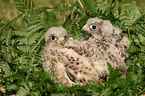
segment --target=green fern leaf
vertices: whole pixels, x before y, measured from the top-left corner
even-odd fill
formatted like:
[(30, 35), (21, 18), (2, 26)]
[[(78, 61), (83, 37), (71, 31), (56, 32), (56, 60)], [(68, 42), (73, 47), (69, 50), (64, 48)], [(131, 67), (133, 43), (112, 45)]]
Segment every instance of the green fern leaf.
[(90, 12), (88, 13), (91, 13), (92, 18), (93, 17), (97, 16), (97, 7), (94, 1), (95, 0), (88, 1), (90, 0), (83, 0), (85, 8), (87, 9), (85, 10)]
[(25, 96), (29, 94), (30, 90), (30, 88), (28, 87), (29, 86), (24, 83), (20, 88), (17, 93), (18, 96)]
[(0, 28), (4, 27), (5, 25), (5, 23), (1, 23), (0, 21)]
[(23, 13), (28, 10), (33, 9), (31, 8), (35, 7), (33, 1), (29, 0), (13, 0), (15, 3), (17, 10)]
[(145, 36), (144, 31), (145, 33), (145, 14), (142, 14), (141, 17), (140, 17), (134, 22), (130, 28), (132, 30), (136, 33), (136, 32), (139, 33), (140, 33), (144, 36)]
[(118, 14), (114, 14), (117, 19), (118, 17), (121, 22), (119, 22), (120, 27), (121, 26), (125, 25), (123, 26), (127, 26), (130, 27), (137, 19), (141, 17), (141, 12), (139, 8), (137, 7), (136, 2), (136, 1), (131, 2), (133, 3), (125, 4), (119, 4), (123, 6), (119, 6), (122, 8), (122, 11), (119, 16), (118, 13), (119, 13), (117, 9), (116, 11), (118, 12), (114, 12)]
[(16, 84), (10, 84), (12, 85), (8, 85), (6, 89), (10, 91), (11, 90), (16, 90), (18, 88)]
[(5, 72), (4, 77), (7, 77), (11, 75), (10, 68), (10, 67), (7, 62), (3, 62), (3, 64), (2, 68)]
[(24, 13), (20, 14), (13, 19), (13, 20), (9, 22), (4, 26), (0, 32), (0, 36), (3, 32), (3, 31), (9, 29), (11, 31), (16, 22), (23, 14)]
[(15, 30), (11, 32), (14, 34), (12, 35), (20, 36), (21, 37), (25, 36), (25, 35), (24, 31), (19, 31)]
[[(32, 33), (37, 31), (42, 28), (44, 28), (44, 25), (42, 23), (38, 23), (38, 24), (33, 25), (27, 28), (27, 32), (32, 32)], [(28, 35), (27, 34), (27, 36), (28, 36)]]
[(31, 37), (29, 40), (29, 45), (35, 44), (36, 43), (36, 39), (41, 36), (41, 33), (36, 33), (32, 36)]

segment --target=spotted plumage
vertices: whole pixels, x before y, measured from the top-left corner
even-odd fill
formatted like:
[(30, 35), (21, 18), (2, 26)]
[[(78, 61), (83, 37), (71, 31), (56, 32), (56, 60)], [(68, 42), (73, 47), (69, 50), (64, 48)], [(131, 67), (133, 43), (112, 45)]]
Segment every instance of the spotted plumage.
[(73, 84), (90, 84), (90, 81), (98, 81), (99, 79), (97, 71), (91, 66), (90, 62), (87, 57), (83, 56), (79, 54), (73, 50), (65, 46), (69, 44), (72, 45), (73, 45), (74, 48), (77, 48), (81, 46), (78, 40), (68, 39), (67, 34), (65, 29), (61, 27), (53, 27), (49, 29), (46, 34), (46, 46), (44, 49), (42, 56), (42, 62), (44, 71), (50, 72), (55, 74), (56, 75), (51, 78), (56, 82), (60, 82), (67, 86), (71, 86)]

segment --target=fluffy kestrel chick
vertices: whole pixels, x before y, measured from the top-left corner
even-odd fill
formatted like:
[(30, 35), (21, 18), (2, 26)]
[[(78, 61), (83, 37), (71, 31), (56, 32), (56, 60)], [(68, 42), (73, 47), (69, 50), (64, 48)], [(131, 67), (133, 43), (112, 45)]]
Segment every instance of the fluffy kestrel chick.
[[(112, 25), (109, 20), (103, 20), (99, 19), (96, 17), (97, 18), (92, 18), (88, 19), (87, 23), (83, 26), (82, 30), (84, 30), (88, 32), (87, 35), (89, 35), (89, 39), (87, 39), (83, 38), (84, 42), (84, 45), (88, 46), (86, 47), (88, 53), (89, 51), (88, 55), (89, 55), (93, 65), (96, 70), (99, 71), (100, 76), (107, 75), (109, 75), (108, 67), (107, 66), (107, 62), (111, 64), (114, 69), (119, 68), (123, 68), (125, 71), (127, 67), (125, 64), (124, 59), (121, 54), (125, 54), (122, 52), (123, 48), (118, 46), (121, 46), (125, 47), (124, 46), (123, 43), (124, 43), (126, 39), (121, 38), (120, 35), (122, 35), (120, 31), (118, 35), (118, 29), (113, 26)], [(117, 47), (116, 44), (119, 40), (119, 42)], [(117, 35), (119, 36), (116, 36)], [(126, 52), (125, 53), (126, 55)]]
[(101, 40), (106, 42), (112, 44), (118, 48), (119, 52), (119, 53), (122, 57), (123, 59), (124, 57), (124, 61), (128, 56), (127, 51), (130, 45), (130, 43), (129, 39), (125, 36), (124, 35), (121, 30), (122, 29), (117, 28), (119, 27), (114, 27), (109, 20), (105, 20), (99, 19), (96, 17), (94, 18), (92, 18), (88, 19), (87, 23), (83, 26), (82, 30), (84, 30), (88, 32), (88, 34), (92, 34), (91, 35), (93, 34), (97, 41), (100, 41)]
[[(90, 65), (89, 61), (85, 57), (81, 56), (73, 50), (68, 48), (64, 46), (69, 40), (68, 38), (67, 40), (67, 33), (65, 29), (61, 27), (53, 27), (49, 29), (46, 34), (46, 46), (44, 49), (42, 56), (42, 61), (44, 71), (50, 72), (56, 74), (52, 78), (54, 81), (60, 83), (60, 82), (67, 86), (71, 86), (73, 84), (90, 84), (90, 81), (99, 81), (98, 74), (94, 68)], [(76, 47), (80, 46), (78, 45), (74, 45), (77, 44), (77, 41), (74, 41), (74, 43), (70, 43)], [(72, 41), (70, 42), (73, 42), (73, 39)]]

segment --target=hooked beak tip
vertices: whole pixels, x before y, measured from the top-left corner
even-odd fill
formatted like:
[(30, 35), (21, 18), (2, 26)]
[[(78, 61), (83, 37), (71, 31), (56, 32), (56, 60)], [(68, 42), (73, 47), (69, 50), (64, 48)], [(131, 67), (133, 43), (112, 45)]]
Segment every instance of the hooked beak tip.
[(87, 31), (86, 26), (83, 26), (82, 31), (85, 30), (83, 31)]

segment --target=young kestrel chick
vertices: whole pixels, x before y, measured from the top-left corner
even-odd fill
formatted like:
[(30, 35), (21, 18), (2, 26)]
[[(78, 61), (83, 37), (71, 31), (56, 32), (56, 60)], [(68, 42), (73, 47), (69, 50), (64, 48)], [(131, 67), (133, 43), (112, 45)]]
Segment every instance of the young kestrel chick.
[(111, 64), (114, 69), (119, 68), (123, 68), (125, 71), (127, 67), (124, 62), (125, 58), (126, 50), (124, 50), (124, 47), (129, 46), (129, 41), (122, 33), (118, 28), (113, 26), (110, 22), (109, 20), (102, 20), (95, 17), (96, 18), (92, 18), (88, 19), (87, 23), (83, 26), (82, 30), (84, 30), (88, 32), (87, 35), (89, 35), (89, 38), (85, 38), (86, 36), (83, 38), (84, 42), (87, 47), (86, 49), (87, 49), (89, 55), (93, 65), (96, 70), (97, 68), (97, 70), (101, 76), (106, 75), (110, 74), (109, 73), (107, 66), (107, 62)]
[[(65, 29), (61, 27), (53, 27), (49, 29), (46, 34), (46, 47), (45, 47), (42, 55), (43, 67), (44, 71), (50, 72), (55, 74), (56, 75), (51, 78), (56, 82), (60, 83), (60, 82), (67, 86), (71, 86), (73, 84), (80, 84), (78, 83), (85, 84), (90, 84), (90, 81), (99, 81), (98, 74), (94, 68), (90, 65), (89, 61), (85, 57), (81, 56), (75, 52), (75, 51), (64, 46), (69, 40), (68, 38), (67, 40), (67, 33)], [(74, 44), (74, 47), (78, 47), (80, 45), (75, 46), (75, 42)], [(75, 41), (77, 45), (77, 41), (74, 40)], [(73, 44), (72, 42), (71, 44)], [(72, 41), (73, 43), (73, 40)]]
[(124, 57), (124, 61), (128, 56), (127, 51), (130, 45), (130, 43), (129, 39), (125, 36), (124, 35), (121, 30), (122, 29), (117, 28), (119, 27), (114, 27), (109, 20), (105, 20), (99, 19), (96, 17), (94, 18), (92, 18), (88, 19), (87, 23), (83, 26), (82, 30), (84, 30), (88, 32), (88, 33), (92, 35), (93, 34), (97, 41), (100, 41), (101, 40), (106, 42), (112, 44), (118, 48), (119, 52), (119, 53), (122, 57), (123, 59)]

